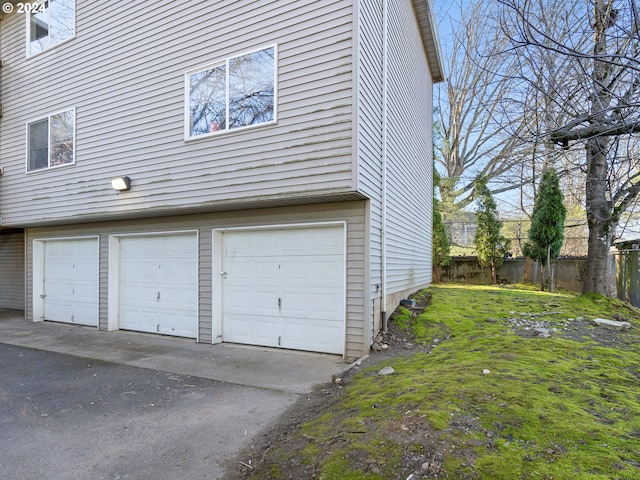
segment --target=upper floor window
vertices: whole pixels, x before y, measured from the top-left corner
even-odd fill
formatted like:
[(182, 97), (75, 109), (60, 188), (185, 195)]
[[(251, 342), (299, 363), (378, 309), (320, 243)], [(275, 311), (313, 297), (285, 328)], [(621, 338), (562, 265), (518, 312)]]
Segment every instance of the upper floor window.
[(27, 124), (27, 172), (74, 163), (75, 123), (75, 110), (72, 109), (53, 114), (41, 119), (36, 120)]
[(75, 32), (75, 0), (47, 0), (37, 4), (31, 4), (30, 11), (27, 21), (27, 47), (28, 55), (33, 55), (52, 47), (74, 36)]
[(186, 108), (186, 138), (193, 138), (198, 136), (276, 121), (276, 47), (272, 46), (228, 59), (223, 61), (186, 74), (186, 94), (188, 98)]

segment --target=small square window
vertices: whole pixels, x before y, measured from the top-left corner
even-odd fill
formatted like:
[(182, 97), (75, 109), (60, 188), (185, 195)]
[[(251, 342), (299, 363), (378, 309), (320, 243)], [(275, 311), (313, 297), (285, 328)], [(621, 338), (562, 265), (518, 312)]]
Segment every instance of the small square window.
[(31, 122), (27, 124), (27, 168), (28, 172), (74, 163), (75, 159), (74, 153), (75, 133), (75, 111), (71, 109), (60, 113), (53, 114), (45, 118)]
[(224, 61), (186, 75), (187, 107), (187, 139), (203, 135), (271, 122), (275, 120), (276, 104), (276, 48), (273, 46), (228, 59)]
[(50, 48), (74, 36), (75, 34), (75, 0), (47, 0), (40, 3), (26, 4), (30, 8), (27, 20), (27, 33), (28, 41), (27, 43), (28, 55), (33, 55)]

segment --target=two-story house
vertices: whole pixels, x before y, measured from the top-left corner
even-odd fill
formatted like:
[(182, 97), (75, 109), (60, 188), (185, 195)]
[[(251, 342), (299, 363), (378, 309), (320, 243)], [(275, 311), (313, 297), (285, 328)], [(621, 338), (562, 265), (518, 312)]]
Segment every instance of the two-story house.
[(0, 169), (0, 307), (24, 309), (26, 321), (68, 322), (108, 331), (120, 329), (185, 337), (208, 343), (228, 342), (330, 353), (352, 358), (367, 352), (386, 315), (391, 313), (401, 298), (431, 283), (432, 131), (432, 86), (443, 77), (437, 37), (429, 0), (186, 0), (129, 2), (76, 0), (50, 0), (33, 3), (5, 2), (0, 20)]

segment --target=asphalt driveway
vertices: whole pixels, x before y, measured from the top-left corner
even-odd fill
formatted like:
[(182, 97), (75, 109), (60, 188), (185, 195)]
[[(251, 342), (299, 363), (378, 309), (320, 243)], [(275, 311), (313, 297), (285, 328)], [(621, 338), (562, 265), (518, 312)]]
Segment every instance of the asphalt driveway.
[(204, 479), (220, 478), (224, 472), (221, 462), (233, 455), (254, 435), (285, 411), (297, 398), (296, 394), (274, 390), (235, 385), (218, 381), (121, 365), (51, 352), (0, 344), (0, 479), (107, 479), (111, 480)]
[(228, 345), (199, 344), (191, 340), (128, 332), (101, 332), (94, 328), (45, 322), (25, 322), (21, 312), (0, 309), (0, 479), (41, 480), (101, 479), (108, 480), (221, 479), (229, 462), (254, 436), (274, 422), (299, 398), (311, 390), (314, 385), (331, 381), (331, 375), (345, 369), (345, 364), (341, 357)]

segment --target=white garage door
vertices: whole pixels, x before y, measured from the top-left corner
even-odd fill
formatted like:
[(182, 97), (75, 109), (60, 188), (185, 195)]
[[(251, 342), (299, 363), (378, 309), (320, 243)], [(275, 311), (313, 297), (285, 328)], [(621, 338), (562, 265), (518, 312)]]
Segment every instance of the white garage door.
[(44, 262), (42, 304), (44, 320), (64, 322), (93, 326), (98, 326), (98, 238), (82, 239), (47, 240), (42, 242)]
[(198, 319), (197, 314), (198, 288), (197, 261), (197, 235), (193, 233), (122, 237), (119, 241), (119, 328), (123, 329), (185, 337), (197, 338)]
[(227, 231), (223, 233), (222, 272), (222, 325), (224, 341), (273, 347), (342, 354), (344, 350), (345, 324), (345, 281), (344, 228), (339, 226), (241, 231)]

